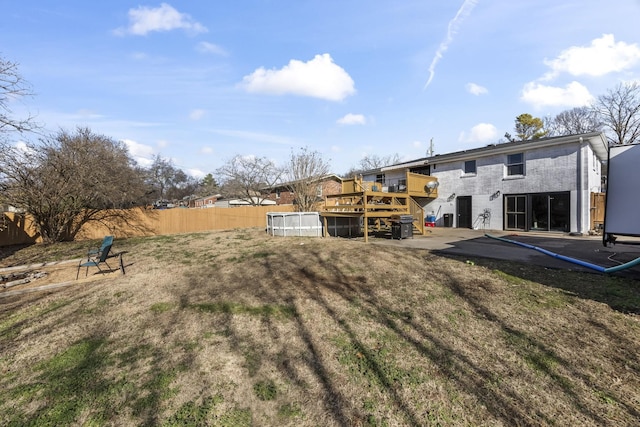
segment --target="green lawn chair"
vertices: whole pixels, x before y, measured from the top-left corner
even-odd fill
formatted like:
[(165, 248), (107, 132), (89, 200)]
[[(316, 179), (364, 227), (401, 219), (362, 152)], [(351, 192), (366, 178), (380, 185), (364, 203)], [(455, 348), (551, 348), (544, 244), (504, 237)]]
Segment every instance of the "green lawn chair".
[(87, 255), (90, 256), (97, 256), (108, 246), (112, 246), (114, 237), (112, 236), (105, 236), (103, 239), (101, 246), (98, 248), (90, 248)]
[(111, 268), (107, 262), (112, 245), (110, 242), (107, 246), (101, 246), (100, 250), (95, 252), (92, 256), (91, 253), (84, 262), (81, 260), (78, 266), (76, 280), (77, 280), (79, 276), (79, 272), (82, 267), (86, 267), (85, 278), (88, 274), (89, 267), (96, 267), (101, 274), (103, 271), (100, 267), (101, 263), (105, 265), (111, 270)]

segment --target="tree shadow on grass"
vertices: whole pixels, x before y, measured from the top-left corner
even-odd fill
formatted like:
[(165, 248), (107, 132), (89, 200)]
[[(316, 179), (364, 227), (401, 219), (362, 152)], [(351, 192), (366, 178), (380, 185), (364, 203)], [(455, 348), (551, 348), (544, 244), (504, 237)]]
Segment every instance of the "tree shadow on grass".
[(16, 410), (9, 422), (10, 425), (70, 425), (76, 422), (87, 409), (92, 408), (86, 422), (103, 422), (119, 409), (113, 397), (119, 395), (126, 388), (126, 384), (121, 381), (103, 378), (102, 372), (108, 366), (110, 357), (106, 349), (105, 336), (91, 335), (74, 343), (51, 358), (33, 367), (38, 373), (35, 381), (10, 388), (6, 392), (13, 398), (32, 405), (34, 401), (44, 402), (32, 413), (23, 413)]
[(462, 262), (470, 261), (477, 265), (485, 267), (493, 271), (499, 271), (509, 276), (542, 284), (554, 288), (560, 289), (570, 294), (575, 295), (581, 298), (599, 302), (606, 304), (614, 310), (629, 314), (640, 314), (640, 281), (617, 275), (610, 275), (594, 272), (572, 271), (568, 263), (567, 269), (551, 268), (519, 262), (498, 260), (475, 256), (465, 256), (455, 255), (439, 252), (438, 255)]
[[(483, 387), (491, 376), (438, 337), (450, 328), (431, 319), (430, 329), (436, 329), (439, 333), (431, 333), (421, 325), (413, 323), (408, 317), (383, 299), (376, 297), (376, 290), (367, 285), (365, 277), (346, 273), (326, 258), (326, 254), (305, 251), (306, 262), (292, 258), (268, 257), (260, 260), (267, 274), (278, 275), (278, 282), (287, 286), (266, 286), (255, 280), (251, 286), (253, 294), (266, 304), (287, 300), (292, 304), (301, 299), (313, 301), (331, 321), (343, 368), (354, 373), (356, 382), (364, 381), (384, 395), (387, 402), (407, 425), (424, 425), (424, 414), (407, 399), (403, 389), (414, 373), (400, 368), (387, 356), (381, 355), (379, 349), (374, 348), (355, 330), (353, 322), (340, 307), (345, 303), (351, 306), (361, 315), (378, 325), (379, 329), (391, 331), (425, 357), (431, 360), (446, 377), (454, 379), (460, 387), (485, 402), (497, 418), (513, 423), (522, 421), (534, 408), (529, 407), (523, 398), (494, 394)], [(281, 352), (284, 360), (276, 368), (294, 383), (302, 382), (298, 374), (303, 367), (312, 372), (321, 387), (322, 400), (326, 413), (331, 415), (333, 424), (344, 426), (372, 421), (366, 410), (355, 405), (354, 396), (345, 395), (345, 384), (336, 377), (336, 373), (318, 344), (318, 340), (330, 338), (318, 336), (318, 331), (304, 319), (303, 313), (297, 312), (293, 319), (297, 337), (304, 345), (306, 355), (303, 360), (293, 358), (284, 347)], [(247, 285), (248, 278), (239, 273), (231, 279), (240, 288)], [(244, 347), (240, 343), (244, 338), (231, 336), (237, 350)], [(317, 262), (313, 269), (299, 266), (308, 263), (309, 258)], [(411, 329), (413, 333), (406, 333), (405, 327)]]
[[(495, 271), (500, 271), (509, 276), (531, 281), (562, 290), (581, 298), (605, 303), (613, 309), (623, 313), (640, 314), (640, 265), (615, 273), (601, 273), (586, 267), (507, 242), (502, 242), (484, 237), (451, 243), (453, 248), (433, 251), (436, 255), (464, 262), (469, 261)], [(513, 240), (552, 251), (557, 251), (561, 255), (580, 261), (602, 266), (606, 268), (630, 261), (640, 254), (636, 248), (628, 249), (628, 253), (622, 248), (603, 248), (600, 242), (591, 240), (583, 241), (574, 241), (556, 238), (548, 238), (525, 236), (514, 236)], [(498, 259), (502, 254), (505, 259), (516, 253), (521, 253), (516, 260)]]
[[(399, 370), (392, 359), (381, 357), (380, 348), (372, 348), (370, 342), (358, 332), (352, 319), (338, 305), (346, 304), (381, 330), (389, 331), (432, 363), (443, 378), (481, 403), (492, 416), (508, 425), (533, 425), (555, 423), (553, 411), (537, 407), (530, 397), (510, 387), (491, 386), (500, 375), (500, 370), (478, 362), (451, 342), (451, 336), (463, 340), (469, 339), (450, 323), (423, 311), (419, 323), (411, 313), (398, 309), (398, 302), (379, 295), (380, 290), (374, 284), (366, 283), (367, 277), (346, 272), (327, 252), (306, 250), (297, 257), (289, 252), (288, 257), (271, 256), (260, 259), (267, 276), (278, 276), (278, 285), (249, 278), (238, 272), (232, 278), (239, 288), (246, 286), (265, 303), (290, 300), (293, 305), (302, 298), (312, 301), (330, 318), (342, 337), (337, 344), (348, 369), (352, 369), (387, 397), (387, 402), (407, 425), (422, 425), (428, 422), (423, 408), (419, 409), (405, 393), (412, 372)], [(475, 285), (471, 279), (459, 279), (442, 270), (442, 285), (450, 289), (475, 318), (485, 319), (492, 328), (498, 328), (507, 348), (505, 355), (495, 354), (494, 364), (499, 367), (503, 365), (515, 369), (513, 358), (520, 360), (530, 374), (540, 373), (569, 404), (574, 417), (584, 417), (597, 424), (606, 424), (608, 420), (592, 407), (588, 397), (575, 391), (574, 382), (590, 383), (587, 373), (572, 367), (572, 361), (561, 356), (539, 338), (491, 309), (488, 301), (474, 294)], [(298, 338), (304, 341), (308, 357), (304, 360), (322, 386), (325, 408), (337, 425), (348, 425), (354, 421), (367, 419), (361, 408), (355, 407), (352, 397), (344, 394), (344, 385), (337, 382), (335, 373), (316, 344), (320, 338), (312, 325), (305, 321), (299, 311), (294, 318)], [(625, 399), (616, 397), (617, 404), (633, 417), (640, 415)], [(280, 363), (280, 370), (290, 378), (296, 379), (296, 370), (291, 363)], [(466, 344), (479, 354), (486, 352), (482, 342)], [(315, 261), (313, 268), (299, 267), (308, 264), (310, 259)], [(603, 390), (608, 397), (616, 394), (611, 390)]]
[[(336, 311), (331, 303), (323, 294), (327, 290), (339, 296), (381, 327), (392, 332), (421, 355), (431, 361), (446, 378), (455, 382), (457, 386), (479, 399), (496, 418), (510, 424), (526, 424), (525, 420), (535, 413), (538, 418), (551, 424), (552, 420), (529, 405), (524, 397), (509, 393), (499, 393), (486, 387), (494, 375), (490, 372), (479, 367), (471, 360), (442, 339), (443, 335), (456, 333), (451, 327), (425, 312), (428, 327), (413, 320), (411, 313), (399, 311), (391, 304), (376, 295), (376, 291), (364, 286), (359, 277), (347, 274), (336, 268), (334, 263), (321, 261), (321, 268), (329, 273), (329, 277), (319, 276), (308, 270), (301, 272), (306, 276), (307, 282), (303, 287), (307, 292), (308, 297), (312, 298), (321, 305), (340, 327), (350, 343), (351, 351), (356, 354), (359, 373), (365, 375), (372, 384), (377, 384), (381, 391), (388, 396), (390, 402), (408, 425), (423, 425), (430, 420), (424, 419), (424, 413), (407, 401), (401, 390), (410, 384), (404, 384), (408, 374), (402, 375), (389, 367), (389, 361), (379, 357), (376, 353), (351, 326), (350, 321)], [(316, 254), (316, 259), (322, 260), (321, 254)]]
[(20, 244), (16, 245), (4, 246), (0, 247), (0, 261), (13, 256), (19, 252), (24, 250), (35, 245), (35, 243), (31, 243), (29, 244)]
[[(365, 408), (369, 395), (380, 395), (380, 411), (397, 414), (395, 421), (408, 425), (465, 422), (449, 414), (437, 414), (437, 402), (416, 402), (413, 391), (435, 377), (446, 398), (469, 396), (462, 411), (469, 411), (472, 424), (480, 412), (505, 425), (554, 424), (553, 414), (516, 388), (499, 384), (502, 368), (541, 375), (567, 405), (567, 412), (594, 424), (607, 424), (611, 419), (593, 409), (583, 395), (575, 391), (574, 384), (593, 381), (585, 371), (576, 368), (549, 343), (493, 306), (490, 293), (482, 294), (473, 278), (456, 275), (456, 269), (440, 268), (435, 258), (397, 249), (398, 271), (429, 266), (431, 287), (417, 287), (403, 302), (401, 274), (396, 286), (362, 272), (356, 260), (375, 259), (379, 254), (373, 247), (363, 248), (347, 262), (324, 249), (305, 246), (282, 255), (260, 252), (259, 258), (246, 254), (224, 278), (225, 288), (216, 285), (225, 273), (202, 265), (189, 274), (184, 285), (175, 287), (175, 302), (155, 308), (163, 317), (150, 317), (141, 327), (175, 341), (183, 317), (195, 310), (216, 315), (197, 318), (211, 330), (222, 333), (238, 360), (244, 361), (242, 376), (257, 380), (267, 373), (277, 372), (298, 395), (305, 395), (309, 386), (305, 372), (311, 372), (315, 380), (314, 395), (327, 415), (328, 424), (344, 426), (385, 422), (371, 417), (375, 412)], [(40, 408), (32, 423), (49, 418), (61, 423), (82, 413), (76, 406), (63, 404), (67, 400), (78, 402), (83, 409), (88, 395), (99, 409), (89, 413), (93, 420), (112, 419), (115, 411), (130, 411), (147, 426), (160, 424), (168, 401), (177, 393), (174, 382), (181, 372), (196, 369), (199, 347), (173, 341), (158, 346), (141, 342), (109, 343), (107, 334), (97, 328), (43, 364), (49, 377), (60, 382), (60, 417)], [(447, 302), (474, 319), (482, 319), (484, 329), (497, 331), (507, 353), (494, 353), (493, 365), (478, 361), (476, 357), (488, 351), (483, 342), (473, 342), (467, 334), (439, 312), (423, 309), (420, 302), (428, 290), (452, 295)], [(373, 344), (370, 336), (362, 333), (363, 322), (370, 330), (391, 336), (400, 343), (394, 350)], [(617, 395), (613, 386), (599, 390), (634, 418), (640, 415), (628, 400)], [(320, 332), (300, 307), (316, 307), (330, 327)], [(402, 349), (409, 349), (421, 366), (430, 366), (430, 374), (401, 365)], [(65, 374), (97, 377), (76, 392), (61, 376)], [(248, 335), (237, 319), (260, 319), (259, 334)], [(51, 385), (27, 384), (58, 404)], [(114, 365), (126, 375), (112, 378), (101, 376), (100, 369), (113, 369)], [(281, 323), (285, 321), (293, 336), (281, 336)], [(483, 408), (476, 413), (468, 404), (476, 400)], [(446, 412), (455, 410), (456, 402), (446, 402)], [(608, 326), (593, 319), (593, 326), (606, 330)], [(241, 408), (242, 417), (250, 416), (249, 409)], [(126, 404), (114, 397), (128, 395)], [(396, 266), (389, 266), (389, 275), (395, 274)], [(277, 348), (260, 348), (267, 342)], [(29, 388), (12, 391), (29, 394)], [(290, 348), (289, 343), (295, 341), (300, 347)], [(628, 353), (614, 363), (622, 364)], [(248, 269), (249, 263), (261, 269)], [(45, 325), (37, 333), (46, 333)], [(465, 340), (463, 348), (455, 344)], [(201, 407), (209, 412), (209, 403)], [(336, 353), (326, 354), (327, 347)], [(144, 360), (144, 373), (139, 365)], [(197, 405), (193, 399), (186, 404)]]

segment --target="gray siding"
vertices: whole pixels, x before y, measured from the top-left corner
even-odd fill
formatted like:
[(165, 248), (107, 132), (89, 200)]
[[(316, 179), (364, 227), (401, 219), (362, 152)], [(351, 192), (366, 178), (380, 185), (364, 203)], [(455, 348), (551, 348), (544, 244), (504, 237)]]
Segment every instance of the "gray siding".
[(476, 174), (464, 175), (464, 161), (432, 163), (432, 175), (438, 178), (440, 185), (438, 189), (440, 197), (423, 206), (426, 214), (435, 213), (438, 225), (442, 225), (442, 215), (447, 214), (454, 214), (454, 226), (457, 225), (456, 198), (462, 196), (472, 196), (472, 220), (474, 228), (503, 229), (503, 196), (509, 194), (569, 192), (571, 203), (571, 216), (570, 231), (587, 233), (589, 225), (589, 192), (600, 190), (600, 167), (588, 144), (576, 143), (530, 150), (523, 148), (525, 167), (523, 176), (507, 176), (507, 154), (487, 155), (476, 159)]

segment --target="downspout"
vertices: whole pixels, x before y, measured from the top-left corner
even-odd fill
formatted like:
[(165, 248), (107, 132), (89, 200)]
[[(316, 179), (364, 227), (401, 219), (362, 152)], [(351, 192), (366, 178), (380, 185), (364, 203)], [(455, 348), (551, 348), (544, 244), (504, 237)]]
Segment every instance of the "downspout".
[(582, 204), (583, 200), (583, 188), (582, 190), (583, 182), (583, 158), (582, 154), (583, 146), (583, 137), (579, 137), (579, 148), (577, 152), (578, 175), (577, 178), (576, 211), (576, 230), (578, 233), (582, 233), (583, 215), (583, 208)]

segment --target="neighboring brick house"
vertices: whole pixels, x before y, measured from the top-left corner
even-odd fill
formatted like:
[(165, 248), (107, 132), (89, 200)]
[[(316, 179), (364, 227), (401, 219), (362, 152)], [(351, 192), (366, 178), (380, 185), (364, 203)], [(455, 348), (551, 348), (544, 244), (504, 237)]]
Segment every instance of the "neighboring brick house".
[(203, 208), (214, 207), (216, 202), (221, 198), (221, 194), (215, 194), (217, 195), (212, 195), (195, 199), (194, 203), (194, 207), (197, 208)]
[(588, 233), (590, 226), (590, 195), (601, 191), (602, 175), (602, 164), (607, 161), (608, 147), (605, 135), (598, 132), (583, 134), (495, 144), (479, 148), (428, 157), (385, 167), (363, 174), (365, 180), (381, 182), (384, 189), (402, 185), (407, 171), (433, 176), (439, 180), (438, 197), (434, 199), (425, 199), (420, 203), (426, 215), (434, 214), (438, 227), (443, 225), (464, 228), (478, 228), (523, 231), (541, 231), (575, 233)]
[[(317, 180), (316, 187), (316, 192), (318, 197), (318, 201), (321, 201), (325, 195), (340, 194), (342, 190), (342, 179), (338, 176), (334, 174), (330, 174), (322, 177)], [(295, 195), (291, 190), (291, 182), (287, 182), (279, 185), (268, 188), (269, 193), (267, 199), (275, 201), (277, 205), (290, 205), (295, 203)]]

